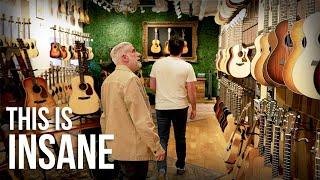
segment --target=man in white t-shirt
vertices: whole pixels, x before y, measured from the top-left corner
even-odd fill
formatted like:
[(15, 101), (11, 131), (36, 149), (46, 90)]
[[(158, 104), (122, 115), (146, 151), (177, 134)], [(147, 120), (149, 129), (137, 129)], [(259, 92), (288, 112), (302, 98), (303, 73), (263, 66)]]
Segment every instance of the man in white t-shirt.
[[(176, 149), (177, 159), (176, 163), (177, 173), (179, 176), (185, 172), (186, 142), (185, 134), (186, 132), (186, 125), (188, 113), (189, 100), (191, 104), (191, 113), (190, 118), (193, 119), (196, 115), (196, 90), (195, 86), (196, 78), (192, 65), (182, 59), (181, 56), (184, 45), (184, 41), (178, 37), (172, 37), (169, 41), (169, 46), (170, 56), (157, 60), (153, 66), (150, 75), (150, 86), (156, 93), (156, 105), (155, 105), (160, 142), (164, 149), (167, 150), (171, 123), (173, 124), (176, 144)], [(166, 159), (157, 163), (159, 174), (161, 176), (166, 176), (167, 168)]]

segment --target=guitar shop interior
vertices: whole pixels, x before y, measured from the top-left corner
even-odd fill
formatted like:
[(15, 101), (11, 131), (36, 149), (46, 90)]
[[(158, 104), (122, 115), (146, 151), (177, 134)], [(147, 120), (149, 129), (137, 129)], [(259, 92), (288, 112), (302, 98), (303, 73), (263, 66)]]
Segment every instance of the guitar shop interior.
[[(320, 83), (320, 0), (127, 0), (0, 0), (0, 84), (0, 179), (103, 179), (117, 179), (117, 168), (110, 170), (91, 169), (85, 164), (83, 169), (70, 169), (67, 165), (60, 169), (9, 168), (9, 134), (43, 135), (48, 134), (52, 135), (56, 141), (55, 145), (46, 144), (54, 156), (58, 156), (61, 136), (65, 134), (72, 134), (73, 152), (77, 152), (77, 134), (101, 134), (100, 120), (101, 112), (101, 87), (104, 81), (114, 71), (115, 66), (110, 56), (111, 49), (120, 42), (130, 42), (141, 55), (142, 68), (136, 73), (143, 85), (151, 106), (151, 114), (157, 130), (156, 109), (156, 94), (150, 86), (150, 74), (154, 63), (170, 55), (168, 44), (171, 37), (178, 37), (185, 42), (180, 58), (192, 65), (196, 79), (196, 118), (187, 118), (186, 129), (186, 143), (185, 174), (176, 175), (174, 164), (177, 158), (174, 131), (172, 125), (167, 149), (168, 179), (320, 179)], [(21, 107), (25, 111), (35, 107), (61, 108), (70, 107), (73, 113), (69, 115), (73, 125), (69, 130), (57, 130), (52, 126), (57, 118), (48, 118), (50, 126), (47, 130), (9, 129), (11, 121), (7, 107)], [(147, 179), (157, 179), (156, 161), (150, 161)], [(75, 98), (80, 94), (86, 94), (86, 99)], [(37, 153), (37, 157), (47, 157), (42, 153)], [(12, 123), (17, 126), (18, 119), (14, 119)], [(192, 113), (189, 107), (188, 117)], [(14, 143), (19, 144), (18, 138)]]

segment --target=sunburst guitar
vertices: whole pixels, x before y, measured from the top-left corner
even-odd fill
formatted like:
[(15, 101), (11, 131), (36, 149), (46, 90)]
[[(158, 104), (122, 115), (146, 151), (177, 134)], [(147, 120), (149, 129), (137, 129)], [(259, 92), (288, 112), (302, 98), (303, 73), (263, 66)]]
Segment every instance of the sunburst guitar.
[(298, 91), (307, 96), (314, 99), (320, 99), (320, 95), (317, 90), (315, 86), (313, 78), (317, 64), (319, 63), (320, 53), (320, 38), (319, 34), (320, 30), (320, 23), (318, 23), (320, 16), (320, 12), (316, 12), (308, 17), (305, 21), (303, 25), (303, 30), (306, 36), (306, 48), (299, 57), (294, 66), (292, 75), (294, 84), (298, 90)]

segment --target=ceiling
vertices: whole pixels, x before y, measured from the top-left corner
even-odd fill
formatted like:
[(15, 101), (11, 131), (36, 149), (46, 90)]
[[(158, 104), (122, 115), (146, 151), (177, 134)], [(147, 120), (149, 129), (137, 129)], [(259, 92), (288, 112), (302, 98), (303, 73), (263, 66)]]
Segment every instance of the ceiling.
[(140, 9), (144, 7), (152, 7), (152, 11), (157, 12), (167, 12), (168, 10), (172, 10), (176, 12), (178, 18), (180, 18), (182, 14), (193, 16), (198, 16), (201, 21), (204, 17), (211, 16), (215, 16), (217, 9), (218, 0), (92, 0), (97, 4), (103, 7), (109, 11), (113, 8), (117, 12), (124, 12), (122, 13), (135, 12), (140, 6)]

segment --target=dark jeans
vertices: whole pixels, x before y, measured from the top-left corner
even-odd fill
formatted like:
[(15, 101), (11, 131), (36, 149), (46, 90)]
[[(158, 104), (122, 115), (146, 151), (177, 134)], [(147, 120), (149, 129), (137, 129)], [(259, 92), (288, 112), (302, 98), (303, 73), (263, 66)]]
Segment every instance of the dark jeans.
[[(172, 121), (173, 126), (176, 145), (176, 150), (177, 158), (176, 167), (180, 168), (184, 168), (185, 164), (186, 150), (186, 136), (185, 138), (186, 130), (186, 125), (188, 113), (188, 107), (187, 107), (183, 109), (167, 110), (156, 110), (157, 121), (158, 129), (158, 133), (160, 138), (160, 142), (163, 148), (167, 151), (167, 147), (170, 133), (171, 121)], [(157, 162), (158, 171), (163, 168), (166, 172), (167, 170), (167, 165), (166, 158), (165, 160)]]
[(118, 161), (120, 166), (120, 180), (145, 180), (147, 176), (148, 168), (148, 161)]

